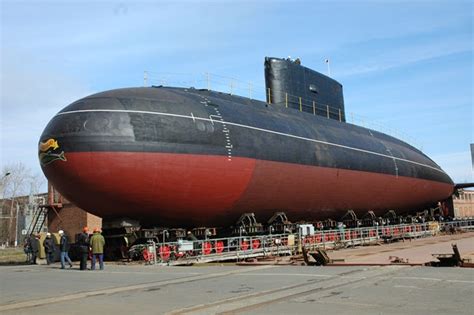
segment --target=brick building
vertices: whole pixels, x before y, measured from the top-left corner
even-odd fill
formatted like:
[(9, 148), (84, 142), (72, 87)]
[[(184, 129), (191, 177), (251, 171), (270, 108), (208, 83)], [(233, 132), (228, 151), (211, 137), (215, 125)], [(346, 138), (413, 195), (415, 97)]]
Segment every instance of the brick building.
[(453, 199), (454, 211), (455, 217), (474, 217), (474, 191), (472, 190), (467, 190), (463, 189), (459, 191), (459, 196), (453, 195)]
[(91, 230), (94, 228), (102, 228), (102, 218), (89, 213), (86, 211), (78, 207), (63, 197), (56, 191), (52, 185), (48, 185), (48, 198), (47, 203), (48, 207), (48, 231), (52, 232), (56, 232), (63, 229), (71, 241), (75, 241), (75, 236), (83, 231), (83, 227), (88, 226)]
[(62, 207), (48, 210), (48, 231), (53, 232), (57, 232), (63, 229), (71, 241), (75, 241), (75, 236), (82, 231), (84, 226), (88, 226), (92, 233), (92, 229), (96, 227), (102, 228), (102, 218), (89, 213), (86, 211), (76, 206), (63, 198)]

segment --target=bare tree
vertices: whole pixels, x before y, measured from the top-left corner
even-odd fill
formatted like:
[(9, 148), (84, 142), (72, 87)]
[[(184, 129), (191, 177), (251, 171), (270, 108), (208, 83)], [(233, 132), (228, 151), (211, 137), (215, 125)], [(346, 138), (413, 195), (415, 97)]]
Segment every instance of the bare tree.
[[(8, 219), (8, 224), (2, 224), (2, 229), (6, 228), (7, 232), (7, 238), (9, 243), (12, 244), (16, 238), (17, 232), (16, 219), (17, 221), (18, 211), (14, 211), (19, 196), (24, 196), (30, 193), (35, 194), (39, 193), (39, 191), (42, 185), (42, 177), (39, 175), (32, 175), (31, 170), (25, 166), (22, 162), (18, 162), (7, 165), (3, 167), (1, 181), (1, 191), (0, 191), (3, 203), (2, 204), (2, 219)], [(5, 216), (4, 207), (5, 200), (8, 200), (7, 206), (8, 208), (8, 216)]]
[(42, 188), (46, 181), (45, 177), (41, 174), (35, 174), (30, 176), (29, 185), (30, 183), (29, 189), (29, 193), (35, 195), (39, 194), (41, 192), (41, 188)]
[(3, 167), (3, 174), (10, 174), (4, 177), (3, 182), (3, 198), (14, 198), (26, 192), (26, 182), (29, 176), (31, 176), (30, 171), (22, 162), (17, 162), (19, 163), (10, 164)]

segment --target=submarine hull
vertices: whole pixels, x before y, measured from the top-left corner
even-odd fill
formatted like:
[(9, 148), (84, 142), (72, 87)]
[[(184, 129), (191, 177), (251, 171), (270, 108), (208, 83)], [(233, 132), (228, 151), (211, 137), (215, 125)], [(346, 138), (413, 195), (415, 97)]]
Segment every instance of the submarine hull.
[(350, 208), (361, 214), (369, 210), (381, 214), (390, 209), (409, 212), (420, 210), (450, 196), (453, 190), (453, 183), (440, 167), (418, 150), (399, 140), (372, 130), (278, 106), (268, 106), (266, 103), (210, 91), (172, 88), (133, 88), (108, 91), (87, 97), (68, 106), (54, 117), (41, 136), (40, 143), (53, 139), (58, 145), (40, 153), (44, 174), (66, 198), (82, 208), (104, 218), (127, 217), (138, 219), (148, 224), (185, 227), (200, 226), (229, 226), (244, 212), (254, 212), (259, 220), (266, 220), (276, 211), (285, 211), (292, 220), (314, 220), (340, 217)]

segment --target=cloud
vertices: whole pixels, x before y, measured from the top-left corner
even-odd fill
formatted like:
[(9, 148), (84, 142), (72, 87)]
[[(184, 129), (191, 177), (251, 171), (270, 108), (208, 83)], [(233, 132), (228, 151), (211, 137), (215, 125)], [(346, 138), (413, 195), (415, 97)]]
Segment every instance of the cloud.
[[(10, 14), (5, 16), (3, 40), (5, 44), (13, 45), (23, 50), (28, 50), (32, 48), (50, 63), (59, 61), (66, 65), (82, 64), (86, 67), (99, 66), (105, 63), (113, 64), (119, 60), (128, 62), (132, 59), (174, 57), (178, 54), (201, 54), (205, 56), (219, 48), (233, 51), (239, 48), (239, 43), (248, 39), (244, 31), (251, 28), (250, 22), (258, 18), (259, 13), (264, 8), (263, 4), (206, 2), (161, 3), (148, 1), (150, 2), (124, 3), (119, 4), (100, 2), (85, 6), (83, 4), (71, 3), (59, 5), (43, 3), (39, 6), (23, 5), (25, 6), (11, 5), (7, 8)], [(21, 17), (29, 22), (22, 24), (12, 17), (19, 16), (21, 7)], [(229, 37), (231, 33), (239, 36)], [(44, 19), (44, 14), (50, 18)]]
[[(384, 71), (409, 65), (462, 53), (467, 53), (472, 51), (471, 34), (463, 34), (456, 36), (440, 38), (431, 34), (419, 34), (416, 36), (386, 38), (355, 43), (340, 48), (341, 51), (348, 51), (362, 58), (355, 58), (356, 61), (340, 66), (341, 71), (334, 72), (337, 77), (344, 77), (365, 74), (375, 72)], [(367, 51), (368, 46), (373, 48)], [(346, 60), (354, 60), (352, 57)], [(404, 44), (399, 44), (401, 40)], [(405, 44), (410, 41), (410, 45)], [(372, 50), (376, 46), (377, 50)]]

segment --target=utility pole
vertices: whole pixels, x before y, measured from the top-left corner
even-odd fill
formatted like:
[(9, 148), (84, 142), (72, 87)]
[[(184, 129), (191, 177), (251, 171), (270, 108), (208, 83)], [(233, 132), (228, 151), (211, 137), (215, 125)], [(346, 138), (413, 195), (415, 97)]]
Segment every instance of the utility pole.
[[(12, 232), (13, 218), (13, 209), (14, 201), (14, 197), (12, 194), (10, 201), (10, 209), (9, 216), (8, 229), (10, 236)], [(9, 172), (7, 172), (2, 176), (1, 181), (1, 189), (2, 207), (2, 213), (3, 211), (3, 203), (5, 191), (4, 193), (5, 184), (5, 181), (6, 177), (10, 176), (12, 174)], [(11, 239), (9, 235), (8, 240), (8, 244), (11, 245)], [(15, 228), (15, 232), (17, 232), (16, 227)], [(16, 234), (15, 236), (15, 243), (16, 241)]]
[(16, 216), (15, 233), (15, 237), (14, 246), (17, 247), (18, 245), (18, 218), (20, 205), (19, 205), (17, 201), (16, 208)]

